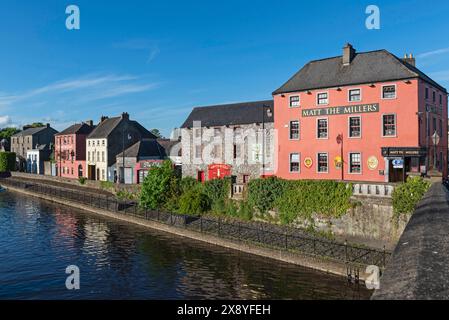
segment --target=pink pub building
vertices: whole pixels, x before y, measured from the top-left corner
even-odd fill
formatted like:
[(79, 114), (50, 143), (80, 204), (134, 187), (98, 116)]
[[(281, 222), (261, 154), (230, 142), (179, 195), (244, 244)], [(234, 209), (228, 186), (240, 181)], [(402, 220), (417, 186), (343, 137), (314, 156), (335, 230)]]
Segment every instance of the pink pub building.
[(88, 121), (87, 123), (75, 124), (55, 135), (55, 158), (57, 169), (57, 175), (61, 177), (78, 179), (80, 177), (87, 177), (86, 164), (86, 138), (91, 133), (94, 128), (92, 121)]
[(359, 53), (348, 43), (341, 56), (309, 62), (289, 80), (273, 93), (275, 114), (274, 126), (278, 135), (276, 175), (288, 179), (324, 179), (371, 182), (401, 182), (411, 175), (437, 174), (446, 177), (448, 161), (448, 91), (417, 68), (412, 54), (401, 59), (385, 50)]

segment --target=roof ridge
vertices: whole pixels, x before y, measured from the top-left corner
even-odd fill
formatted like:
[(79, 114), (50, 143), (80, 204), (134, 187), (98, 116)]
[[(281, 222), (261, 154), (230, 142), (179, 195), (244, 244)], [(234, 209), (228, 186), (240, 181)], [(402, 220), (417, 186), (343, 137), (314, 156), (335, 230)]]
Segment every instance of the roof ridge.
[(197, 109), (208, 108), (219, 107), (224, 106), (228, 106), (226, 107), (241, 105), (246, 104), (257, 103), (268, 102), (272, 102), (275, 100), (271, 99), (266, 99), (266, 100), (248, 101), (243, 102), (227, 103), (219, 104), (215, 105), (199, 106), (194, 107), (193, 110)]

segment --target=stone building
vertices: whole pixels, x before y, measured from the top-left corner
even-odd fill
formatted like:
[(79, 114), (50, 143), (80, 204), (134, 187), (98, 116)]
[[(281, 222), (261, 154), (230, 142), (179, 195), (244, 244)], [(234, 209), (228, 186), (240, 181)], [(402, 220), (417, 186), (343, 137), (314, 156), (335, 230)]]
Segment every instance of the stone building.
[(87, 175), (88, 179), (92, 180), (109, 181), (114, 182), (118, 180), (123, 182), (124, 172), (117, 172), (116, 165), (116, 156), (137, 142), (143, 139), (156, 139), (156, 137), (136, 121), (130, 119), (128, 113), (123, 113), (121, 116), (112, 118), (102, 117), (100, 122), (87, 138), (86, 148), (87, 160)]
[(184, 177), (188, 176), (193, 177), (200, 181), (211, 180), (228, 176), (232, 177), (235, 184), (245, 184), (251, 179), (272, 175), (274, 170), (274, 147), (275, 143), (273, 127), (274, 117), (273, 100), (261, 101), (202, 107), (194, 108), (181, 128), (182, 162), (182, 172)]
[(26, 166), (27, 151), (31, 150), (36, 149), (36, 146), (40, 146), (45, 145), (49, 146), (53, 143), (54, 139), (54, 135), (58, 133), (58, 131), (50, 127), (50, 124), (46, 124), (46, 126), (40, 127), (24, 127), (22, 131), (16, 134), (11, 137), (11, 151), (16, 153), (20, 170), (25, 170)]

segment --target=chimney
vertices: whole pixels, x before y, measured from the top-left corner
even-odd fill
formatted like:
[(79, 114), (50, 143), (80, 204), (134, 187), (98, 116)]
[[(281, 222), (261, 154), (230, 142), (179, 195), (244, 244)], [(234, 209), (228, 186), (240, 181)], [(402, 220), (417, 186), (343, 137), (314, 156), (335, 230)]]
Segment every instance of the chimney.
[(415, 67), (416, 65), (416, 60), (414, 56), (412, 55), (414, 54), (408, 54), (410, 55), (405, 54), (403, 59), (402, 60), (410, 65), (411, 65)]
[(121, 119), (128, 120), (129, 120), (129, 114), (127, 112), (123, 112), (121, 117), (123, 118)]
[(93, 120), (88, 120), (84, 122), (86, 123), (84, 124), (86, 124), (91, 127), (93, 127)]
[(343, 49), (343, 65), (345, 66), (349, 66), (352, 62), (355, 57), (356, 53), (356, 51), (350, 43), (347, 43)]
[(101, 116), (100, 123), (101, 123), (108, 119), (108, 117), (106, 116)]
[(47, 123), (46, 126), (46, 128), (50, 128), (50, 123)]

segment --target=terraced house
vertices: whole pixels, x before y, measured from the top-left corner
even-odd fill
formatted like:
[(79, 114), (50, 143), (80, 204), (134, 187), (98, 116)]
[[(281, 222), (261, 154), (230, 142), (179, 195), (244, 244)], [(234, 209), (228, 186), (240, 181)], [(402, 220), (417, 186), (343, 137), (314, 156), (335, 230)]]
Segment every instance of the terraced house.
[(448, 137), (446, 130), (448, 123), (448, 91), (416, 67), (416, 62), (412, 55), (407, 55), (402, 59), (385, 50), (359, 53), (348, 43), (340, 56), (309, 62), (282, 86), (273, 93), (276, 117), (274, 123), (278, 135), (277, 176), (288, 179), (324, 179), (377, 182), (396, 182), (405, 180), (407, 176), (425, 174), (431, 171), (447, 176)]
[(55, 159), (57, 167), (58, 176), (69, 178), (87, 177), (86, 162), (86, 138), (94, 129), (92, 120), (85, 123), (74, 124), (61, 132), (55, 135)]
[(88, 179), (92, 180), (109, 181), (114, 182), (119, 181), (124, 182), (124, 171), (117, 172), (116, 163), (116, 158), (118, 154), (124, 151), (137, 142), (143, 139), (156, 139), (156, 137), (136, 121), (130, 119), (128, 113), (123, 113), (121, 116), (112, 118), (102, 117), (97, 127), (91, 132), (87, 138), (86, 146), (87, 162), (87, 175)]

